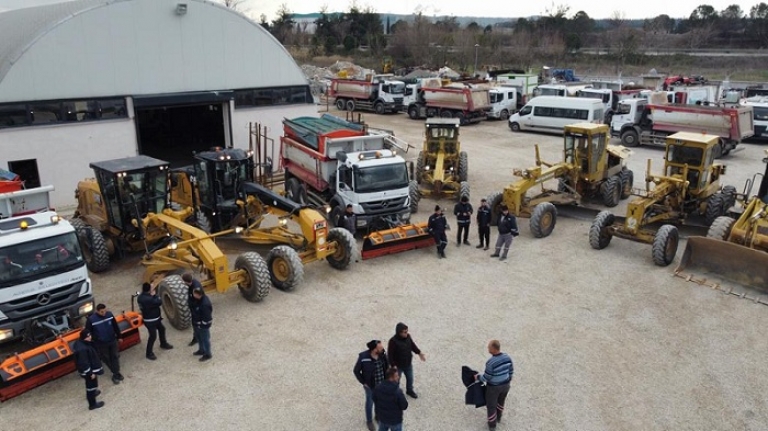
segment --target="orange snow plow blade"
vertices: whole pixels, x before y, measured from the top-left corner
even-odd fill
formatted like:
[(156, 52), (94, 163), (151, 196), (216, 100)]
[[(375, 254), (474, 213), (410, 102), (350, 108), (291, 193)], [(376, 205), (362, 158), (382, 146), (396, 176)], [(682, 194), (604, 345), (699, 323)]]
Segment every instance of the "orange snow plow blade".
[(410, 250), (434, 246), (435, 244), (434, 238), (427, 232), (427, 222), (412, 224), (398, 226), (393, 228), (372, 232), (365, 237), (361, 254), (363, 260), (400, 252)]
[[(79, 339), (81, 329), (76, 329), (62, 335), (52, 341), (23, 352), (10, 356), (0, 364), (0, 402), (3, 402), (55, 379), (75, 371), (76, 366), (73, 357), (73, 350), (74, 342)], [(141, 315), (131, 311), (115, 316), (122, 334), (118, 347), (121, 351), (140, 343), (140, 337), (139, 328), (142, 323)]]

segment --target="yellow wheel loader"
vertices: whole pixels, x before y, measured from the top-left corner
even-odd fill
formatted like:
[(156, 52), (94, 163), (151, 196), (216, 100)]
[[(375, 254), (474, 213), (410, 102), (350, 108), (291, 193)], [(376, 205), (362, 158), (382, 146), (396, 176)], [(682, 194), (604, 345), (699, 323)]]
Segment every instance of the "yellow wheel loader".
[[(304, 273), (303, 264), (325, 259), (334, 269), (346, 269), (356, 251), (356, 244), (353, 236), (347, 230), (340, 228), (329, 228), (326, 219), (322, 213), (305, 205), (297, 203), (253, 181), (253, 161), (251, 152), (233, 148), (215, 148), (210, 151), (195, 153), (193, 166), (171, 171), (171, 205), (195, 213), (198, 225), (209, 226), (212, 232), (229, 234), (240, 228), (234, 237), (251, 244), (272, 247), (266, 258), (272, 283), (279, 289), (289, 291), (302, 281)], [(292, 230), (289, 221), (299, 227), (299, 232)]]
[[(694, 282), (718, 287), (719, 283), (708, 282), (705, 278), (697, 277), (693, 274), (712, 276), (756, 289), (764, 294), (768, 292), (768, 149), (763, 160), (766, 165), (765, 173), (758, 173), (744, 186), (744, 205), (739, 208), (732, 208), (732, 212), (736, 213), (736, 217), (722, 216), (715, 219), (705, 237), (689, 237), (683, 256), (675, 274)], [(756, 195), (752, 195), (752, 188), (758, 177), (762, 178)], [(736, 292), (738, 296), (743, 296), (743, 292)]]
[[(505, 187), (504, 192), (497, 192), (489, 195), (487, 199), (492, 211), (492, 225), (496, 223), (501, 205), (507, 205), (511, 214), (529, 218), (531, 231), (536, 238), (542, 238), (551, 234), (556, 224), (558, 205), (575, 205), (587, 200), (600, 200), (605, 206), (612, 207), (617, 205), (620, 200), (630, 196), (633, 185), (633, 172), (626, 167), (626, 160), (632, 152), (623, 147), (608, 145), (608, 126), (589, 123), (580, 123), (564, 126), (564, 157), (562, 162), (552, 164), (541, 160), (538, 146), (535, 147), (536, 155), (536, 166), (525, 170), (515, 170), (514, 174), (521, 179)], [(544, 184), (552, 180), (558, 180), (557, 189), (547, 189)], [(540, 191), (533, 196), (527, 193), (536, 186), (541, 186)]]
[[(715, 151), (719, 146), (719, 137), (712, 135), (680, 132), (667, 137), (666, 145), (664, 175), (657, 176), (651, 175), (651, 160), (647, 165), (645, 192), (629, 202), (626, 216), (622, 221), (608, 211), (602, 211), (594, 219), (589, 232), (589, 243), (592, 248), (599, 250), (608, 246), (613, 236), (645, 243), (652, 244), (652, 257), (655, 264), (661, 266), (669, 265), (675, 257), (679, 241), (679, 234), (676, 225), (689, 224), (709, 226), (718, 217), (724, 215), (736, 199), (735, 187), (721, 187), (720, 178), (726, 171), (726, 166), (714, 162)], [(663, 224), (657, 230), (653, 224)], [(693, 220), (698, 215), (699, 220)]]
[(458, 200), (465, 195), (468, 199), (470, 191), (468, 180), (468, 156), (466, 152), (461, 150), (459, 135), (460, 120), (452, 118), (428, 118), (425, 123), (425, 137), (422, 150), (418, 154), (415, 172), (416, 185), (412, 183), (411, 187), (418, 185), (418, 192), (412, 191), (411, 195), (417, 197), (410, 202), (412, 214), (417, 212), (419, 200), (423, 196), (439, 197), (444, 196), (454, 197)]

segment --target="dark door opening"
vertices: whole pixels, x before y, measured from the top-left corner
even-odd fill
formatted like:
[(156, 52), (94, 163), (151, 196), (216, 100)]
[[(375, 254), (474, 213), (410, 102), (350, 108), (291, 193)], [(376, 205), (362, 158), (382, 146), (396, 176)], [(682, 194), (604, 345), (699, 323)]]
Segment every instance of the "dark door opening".
[(24, 187), (28, 189), (42, 186), (41, 185), (38, 168), (36, 159), (30, 159), (26, 160), (8, 161), (8, 170), (18, 175), (24, 182)]
[(227, 104), (201, 104), (199, 105), (148, 107), (137, 108), (136, 115), (140, 153), (148, 156), (167, 161), (174, 167), (191, 164), (193, 151), (203, 151), (217, 146), (226, 147), (223, 109), (226, 109)]

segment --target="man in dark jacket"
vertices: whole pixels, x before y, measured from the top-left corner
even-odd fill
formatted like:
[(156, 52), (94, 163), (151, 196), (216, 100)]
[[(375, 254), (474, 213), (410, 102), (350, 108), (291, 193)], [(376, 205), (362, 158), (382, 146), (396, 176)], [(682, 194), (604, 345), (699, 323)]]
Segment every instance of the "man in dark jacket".
[(391, 368), (386, 371), (386, 380), (375, 388), (373, 397), (376, 409), (376, 413), (379, 419), (379, 431), (402, 431), (403, 412), (408, 406), (408, 402), (399, 387), (399, 372), (396, 368)]
[(350, 232), (354, 236), (356, 233), (357, 227), (356, 216), (353, 211), (353, 206), (350, 204), (348, 204), (344, 213), (341, 214), (336, 226), (344, 228)]
[(201, 356), (200, 363), (212, 359), (210, 336), (210, 328), (212, 325), (212, 305), (203, 288), (198, 288), (193, 289), (193, 294), (194, 302), (191, 310), (193, 327), (195, 332), (195, 338), (199, 341), (199, 349), (192, 354)]
[[(194, 301), (193, 290), (198, 287), (202, 288), (201, 283), (196, 279), (195, 279), (191, 273), (186, 273), (182, 275), (182, 281), (187, 285), (188, 289), (188, 306), (191, 311)], [(188, 344), (188, 346), (194, 346), (198, 341), (193, 330), (193, 338)]]
[(478, 226), (478, 233), (480, 244), (475, 248), (488, 250), (490, 245), (490, 226), (492, 215), (491, 209), (485, 198), (483, 198), (478, 208), (477, 217), (476, 215)]
[(162, 322), (161, 311), (162, 300), (157, 296), (155, 286), (145, 282), (142, 286), (142, 291), (137, 300), (143, 319), (143, 324), (147, 329), (149, 336), (146, 349), (146, 358), (152, 360), (157, 359), (153, 352), (153, 348), (159, 332), (160, 342), (161, 349), (169, 350), (174, 348), (167, 341), (165, 328)]
[(434, 237), (437, 249), (438, 258), (445, 258), (446, 256), (444, 251), (447, 244), (447, 238), (445, 232), (448, 228), (448, 225), (443, 213), (439, 205), (435, 206), (435, 212), (428, 218), (428, 232)]
[(398, 369), (400, 373), (405, 374), (406, 380), (406, 394), (415, 399), (419, 396), (414, 392), (413, 384), (414, 378), (413, 374), (412, 357), (413, 353), (417, 354), (422, 361), (426, 360), (425, 355), (418, 347), (410, 336), (407, 325), (401, 322), (396, 325), (396, 333), (389, 341), (388, 347), (390, 364)]
[[(468, 238), (469, 230), (471, 222), (471, 217), (473, 213), (473, 206), (469, 203), (469, 199), (466, 195), (461, 197), (460, 201), (454, 206), (454, 214), (457, 219), (457, 246), (460, 246), (461, 244), (470, 245)], [(462, 237), (462, 231), (463, 233), (463, 240)]]
[(73, 351), (77, 371), (84, 380), (86, 389), (86, 396), (89, 406), (89, 410), (99, 409), (105, 405), (103, 401), (96, 401), (97, 396), (101, 393), (98, 389), (98, 376), (104, 373), (98, 353), (92, 344), (92, 335), (87, 329), (83, 329), (80, 333), (80, 339), (74, 342)]
[(353, 372), (358, 381), (362, 384), (365, 392), (365, 410), (367, 427), (369, 431), (374, 431), (373, 416), (373, 389), (385, 380), (385, 373), (389, 366), (388, 358), (380, 340), (372, 340), (365, 346), (369, 349), (360, 353), (354, 367)]
[(112, 373), (112, 383), (118, 384), (125, 379), (120, 372), (118, 340), (121, 336), (121, 332), (113, 313), (107, 310), (106, 305), (102, 304), (97, 304), (96, 311), (87, 318), (85, 327), (92, 336), (94, 346), (99, 353), (101, 357), (102, 362), (105, 363)]
[(497, 224), (499, 233), (499, 236), (496, 242), (494, 255), (493, 253), (490, 257), (499, 257), (501, 262), (507, 259), (507, 254), (512, 242), (513, 237), (519, 234), (515, 216), (510, 213), (506, 205), (502, 205), (501, 209), (502, 211), (498, 218)]

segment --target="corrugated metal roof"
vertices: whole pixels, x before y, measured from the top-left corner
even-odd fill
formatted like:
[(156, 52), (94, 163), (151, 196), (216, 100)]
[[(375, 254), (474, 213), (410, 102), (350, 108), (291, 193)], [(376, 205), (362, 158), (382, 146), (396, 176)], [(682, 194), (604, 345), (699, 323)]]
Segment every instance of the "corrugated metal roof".
[(3, 79), (13, 65), (21, 56), (35, 41), (58, 25), (82, 12), (109, 4), (124, 0), (77, 0), (72, 1), (13, 10), (0, 13), (0, 82)]

